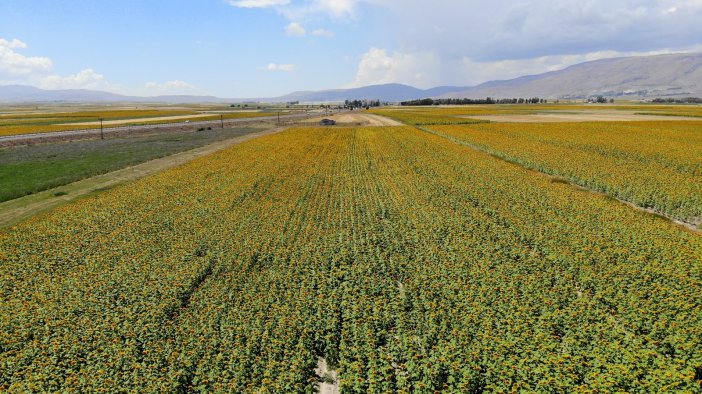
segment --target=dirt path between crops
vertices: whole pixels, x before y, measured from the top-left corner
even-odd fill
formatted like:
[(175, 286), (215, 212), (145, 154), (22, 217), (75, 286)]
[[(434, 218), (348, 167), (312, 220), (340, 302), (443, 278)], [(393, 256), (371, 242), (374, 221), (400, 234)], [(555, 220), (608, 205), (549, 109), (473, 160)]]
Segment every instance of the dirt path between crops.
[(33, 216), (93, 193), (110, 188), (123, 183), (145, 177), (188, 162), (192, 160), (256, 138), (280, 132), (288, 127), (278, 127), (218, 142), (198, 148), (142, 163), (137, 165), (86, 179), (62, 186), (1, 203), (0, 204), (0, 229), (9, 227)]
[(318, 387), (319, 389), (318, 394), (340, 394), (340, 387), (337, 372), (329, 369), (326, 360), (323, 358), (319, 358), (317, 367), (315, 370), (318, 380), (320, 381)]
[(565, 122), (625, 121), (676, 121), (680, 120), (685, 121), (700, 121), (702, 119), (693, 117), (672, 116), (638, 115), (632, 111), (584, 111), (576, 113), (547, 113), (525, 114), (485, 115), (476, 115), (464, 116), (468, 118), (486, 120), (496, 123), (542, 123)]
[(389, 118), (380, 115), (365, 113), (358, 111), (351, 111), (338, 114), (331, 114), (327, 116), (313, 118), (305, 121), (304, 125), (318, 125), (321, 120), (326, 118), (335, 120), (338, 126), (372, 126), (381, 127), (404, 126), (404, 124)]

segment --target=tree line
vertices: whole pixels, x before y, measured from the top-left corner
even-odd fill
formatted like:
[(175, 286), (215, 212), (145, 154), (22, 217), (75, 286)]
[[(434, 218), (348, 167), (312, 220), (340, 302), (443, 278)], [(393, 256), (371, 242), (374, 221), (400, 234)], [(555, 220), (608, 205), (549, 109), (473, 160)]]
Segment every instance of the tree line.
[(344, 108), (349, 109), (360, 108), (364, 108), (368, 109), (371, 107), (377, 107), (381, 106), (380, 100), (369, 100), (363, 99), (365, 100), (345, 100), (344, 104)]
[(496, 99), (488, 97), (483, 99), (474, 99), (464, 98), (460, 99), (454, 98), (449, 98), (433, 99), (429, 98), (406, 101), (399, 103), (403, 106), (419, 106), (442, 105), (473, 105), (496, 104), (531, 104), (548, 103), (547, 99), (537, 97), (529, 98), (518, 98)]
[(651, 102), (656, 103), (667, 103), (690, 104), (702, 104), (702, 98), (694, 97), (688, 97), (686, 98), (656, 98), (652, 100), (651, 101)]

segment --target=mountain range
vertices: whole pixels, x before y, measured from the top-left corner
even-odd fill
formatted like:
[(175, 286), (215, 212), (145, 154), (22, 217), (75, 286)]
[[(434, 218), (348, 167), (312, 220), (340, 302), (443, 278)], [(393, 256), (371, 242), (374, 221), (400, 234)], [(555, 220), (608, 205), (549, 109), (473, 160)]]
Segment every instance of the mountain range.
[(659, 97), (702, 97), (702, 54), (668, 54), (662, 55), (614, 58), (604, 59), (577, 64), (560, 70), (503, 81), (492, 81), (470, 88), (441, 95), (446, 98), (485, 98), (540, 97), (556, 99), (578, 99), (600, 95), (610, 97), (636, 98)]
[(702, 97), (702, 54), (668, 54), (604, 59), (577, 64), (561, 70), (507, 80), (488, 82), (472, 87), (445, 86), (428, 89), (422, 89), (400, 84), (373, 85), (359, 88), (293, 92), (282, 97), (249, 99), (231, 99), (208, 96), (193, 96), (183, 95), (147, 97), (127, 96), (102, 91), (84, 90), (45, 90), (30, 86), (18, 85), (0, 86), (0, 102), (10, 103), (51, 102), (91, 102), (232, 103), (249, 101), (268, 102), (337, 102), (346, 100), (365, 99), (393, 102), (425, 98), (504, 98), (537, 97), (553, 99), (579, 99), (600, 95), (608, 97), (633, 99), (663, 97)]
[(232, 101), (211, 96), (201, 96), (179, 95), (146, 97), (134, 96), (127, 96), (108, 92), (82, 89), (52, 90), (47, 90), (25, 85), (2, 85), (0, 88), (0, 102), (13, 103), (58, 102), (85, 103), (83, 102), (112, 102), (117, 103), (121, 102), (138, 103), (144, 102), (165, 103), (206, 103), (211, 102), (215, 103)]

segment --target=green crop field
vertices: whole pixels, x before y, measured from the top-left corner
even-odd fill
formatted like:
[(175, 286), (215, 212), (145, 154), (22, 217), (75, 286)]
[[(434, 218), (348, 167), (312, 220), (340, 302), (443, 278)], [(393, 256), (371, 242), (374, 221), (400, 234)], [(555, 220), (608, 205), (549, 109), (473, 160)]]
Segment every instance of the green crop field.
[[(659, 164), (650, 171), (676, 171), (696, 181), (694, 153), (700, 147), (699, 131), (691, 124), (665, 130), (583, 125), (567, 135), (569, 129), (503, 128), (491, 124), (432, 126), (429, 132), (412, 127), (344, 128), (297, 128), (252, 140), (151, 177), (105, 191), (0, 232), (0, 390), (8, 392), (237, 392), (256, 393), (315, 392), (321, 382), (314, 369), (321, 357), (337, 372), (343, 393), (390, 392), (410, 393), (459, 392), (700, 392), (702, 385), (702, 238), (699, 234), (601, 195), (558, 182), (517, 162), (547, 166), (565, 177), (578, 175), (600, 185), (599, 173), (620, 159), (631, 163), (630, 173), (652, 160)], [(661, 182), (629, 187), (660, 197), (678, 189)], [(537, 143), (551, 154), (575, 155), (572, 163), (552, 163), (539, 154)], [(696, 214), (694, 196), (683, 194), (651, 201), (683, 201), (693, 208), (679, 215)], [(584, 157), (601, 157), (591, 173), (581, 174)], [(587, 138), (596, 139), (605, 133), (612, 148), (606, 151)], [(679, 144), (691, 145), (690, 156), (676, 154)], [(511, 163), (494, 156), (497, 151), (513, 159)]]
[(247, 134), (260, 129), (243, 128), (205, 130), (198, 132), (173, 132), (142, 136), (121, 137), (102, 140), (75, 141), (55, 144), (43, 144), (0, 149), (0, 202), (16, 198), (122, 168), (226, 139)]
[(702, 122), (661, 122), (614, 122), (523, 124), (493, 124), (462, 126), (431, 126), (431, 130), (480, 149), (545, 173), (560, 176), (574, 183), (659, 212), (689, 223), (702, 224)]
[[(93, 109), (93, 110), (76, 111), (74, 107), (68, 107), (65, 112), (54, 112), (28, 113), (16, 110), (0, 115), (0, 136), (6, 136), (37, 133), (47, 133), (59, 131), (94, 129), (100, 129), (100, 119), (104, 120), (104, 127), (149, 125), (168, 124), (189, 121), (211, 121), (235, 119), (254, 118), (274, 116), (278, 112), (220, 110), (217, 114), (207, 107), (208, 111), (198, 111), (194, 109), (181, 109), (177, 110), (156, 108), (137, 110), (126, 110), (122, 109), (104, 110)], [(282, 111), (284, 115), (290, 111)]]

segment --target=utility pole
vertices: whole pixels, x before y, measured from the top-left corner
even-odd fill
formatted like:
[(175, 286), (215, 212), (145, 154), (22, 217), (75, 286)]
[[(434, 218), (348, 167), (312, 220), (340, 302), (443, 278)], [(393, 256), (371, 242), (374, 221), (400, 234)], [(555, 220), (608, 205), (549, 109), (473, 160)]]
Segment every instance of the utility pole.
[(100, 131), (101, 139), (104, 140), (103, 125), (103, 120), (104, 120), (103, 118), (99, 118), (100, 122)]
[(223, 129), (224, 127), (223, 120), (223, 116), (224, 115), (220, 114), (221, 128)]
[(280, 125), (280, 111), (278, 111), (277, 116), (277, 125)]

